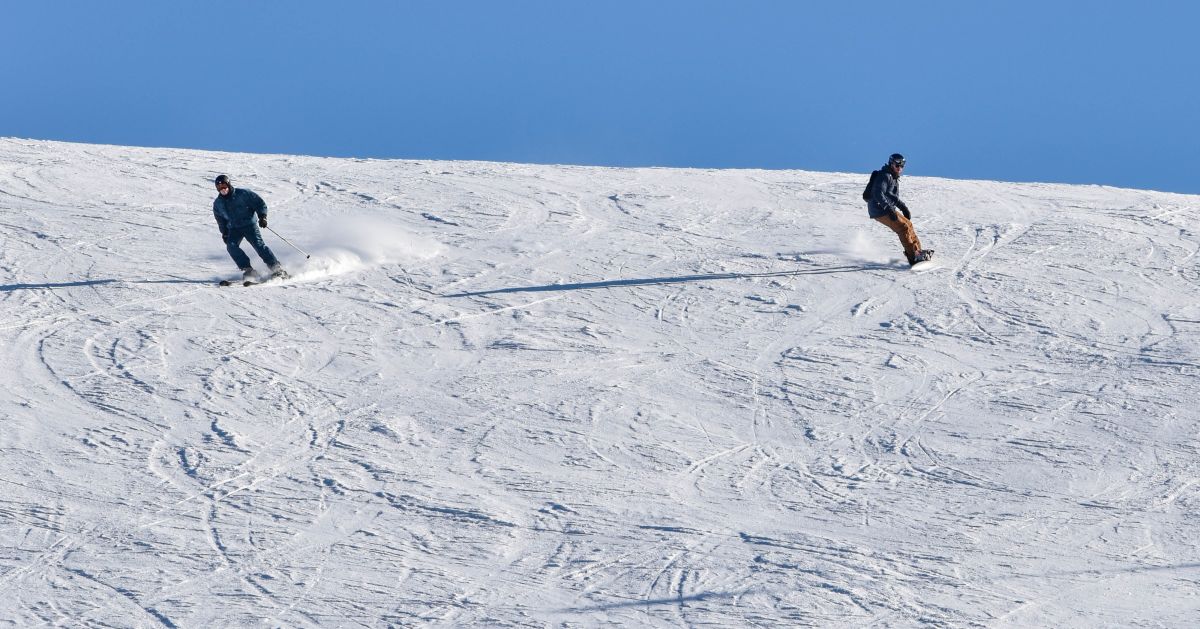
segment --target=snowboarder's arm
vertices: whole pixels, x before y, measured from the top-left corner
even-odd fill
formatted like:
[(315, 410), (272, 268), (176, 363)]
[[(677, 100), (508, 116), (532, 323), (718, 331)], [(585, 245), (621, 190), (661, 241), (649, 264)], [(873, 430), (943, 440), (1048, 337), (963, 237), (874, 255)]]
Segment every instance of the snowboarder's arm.
[(890, 179), (886, 174), (881, 173), (872, 190), (872, 202), (887, 213), (896, 214), (896, 206), (894, 202), (886, 191), (891, 186), (887, 185)]

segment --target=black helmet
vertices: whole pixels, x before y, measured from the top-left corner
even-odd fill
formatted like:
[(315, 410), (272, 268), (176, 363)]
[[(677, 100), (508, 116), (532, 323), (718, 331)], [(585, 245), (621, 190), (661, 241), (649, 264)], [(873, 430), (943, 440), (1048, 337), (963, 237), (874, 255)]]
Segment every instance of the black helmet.
[(223, 184), (226, 185), (230, 185), (230, 181), (228, 175), (222, 174), (216, 177), (213, 184), (218, 186)]
[(894, 166), (900, 168), (904, 167), (906, 163), (905, 157), (901, 154), (897, 153), (893, 153), (888, 160), (888, 166)]

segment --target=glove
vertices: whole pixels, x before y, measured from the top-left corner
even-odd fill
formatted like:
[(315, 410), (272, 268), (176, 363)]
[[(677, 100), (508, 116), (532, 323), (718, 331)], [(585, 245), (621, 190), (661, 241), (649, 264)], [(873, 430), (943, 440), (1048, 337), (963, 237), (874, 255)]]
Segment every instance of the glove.
[(259, 226), (262, 228), (266, 228), (268, 224), (267, 220), (265, 217), (259, 219)]
[(905, 204), (899, 203), (897, 205), (903, 214), (906, 219), (911, 219), (911, 215), (909, 210)]

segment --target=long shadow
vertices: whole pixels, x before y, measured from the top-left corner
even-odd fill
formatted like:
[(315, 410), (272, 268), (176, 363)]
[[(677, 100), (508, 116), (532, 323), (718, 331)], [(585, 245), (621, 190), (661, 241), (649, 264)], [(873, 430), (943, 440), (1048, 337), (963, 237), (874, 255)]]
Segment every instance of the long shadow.
[(1057, 577), (1074, 577), (1090, 575), (1131, 574), (1157, 572), (1167, 572), (1200, 569), (1200, 562), (1192, 562), (1158, 566), (1132, 566), (1121, 568), (1105, 568), (1047, 572), (1040, 575), (1023, 574), (998, 577), (993, 580), (1000, 581), (1022, 579), (1032, 576)]
[(736, 594), (724, 592), (703, 592), (692, 595), (657, 599), (649, 599), (597, 605), (593, 606), (569, 608), (560, 611), (571, 613), (580, 613), (646, 606), (669, 605), (677, 605), (682, 606), (690, 602), (697, 602), (711, 600), (721, 600), (733, 598)]
[(157, 280), (130, 280), (108, 279), (95, 279), (91, 280), (51, 283), (28, 283), (0, 285), (0, 293), (21, 290), (44, 290), (77, 287), (97, 286), (116, 283), (139, 284), (215, 284), (216, 280), (177, 279)]
[(633, 279), (604, 280), (593, 282), (505, 288), (452, 294), (444, 296), (449, 298), (491, 295), (506, 293), (537, 292), (551, 292), (600, 289), (722, 280), (762, 277), (777, 277), (857, 272), (878, 269), (894, 269), (894, 266), (883, 264), (866, 264), (864, 265), (850, 265), (787, 271), (756, 273), (728, 273)]

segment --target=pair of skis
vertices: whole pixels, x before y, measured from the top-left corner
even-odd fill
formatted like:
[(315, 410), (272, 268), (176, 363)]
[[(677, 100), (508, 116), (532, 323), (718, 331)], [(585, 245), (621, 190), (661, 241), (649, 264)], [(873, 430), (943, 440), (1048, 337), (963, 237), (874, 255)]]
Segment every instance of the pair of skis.
[[(260, 278), (255, 280), (244, 280), (240, 283), (246, 287), (267, 283), (278, 283), (290, 278), (289, 274), (281, 269), (279, 273), (271, 275), (264, 279)], [(305, 259), (310, 259), (311, 255), (280, 235), (273, 229), (264, 225), (267, 229), (293, 248), (305, 255)], [(235, 280), (221, 280), (218, 286), (225, 287), (232, 286), (238, 282)]]
[[(241, 286), (248, 287), (261, 284), (274, 283), (280, 283), (290, 278), (286, 271), (276, 275), (272, 275), (265, 278), (253, 280), (244, 280), (240, 282)], [(236, 280), (221, 280), (218, 286), (225, 287), (233, 286), (240, 283)]]

